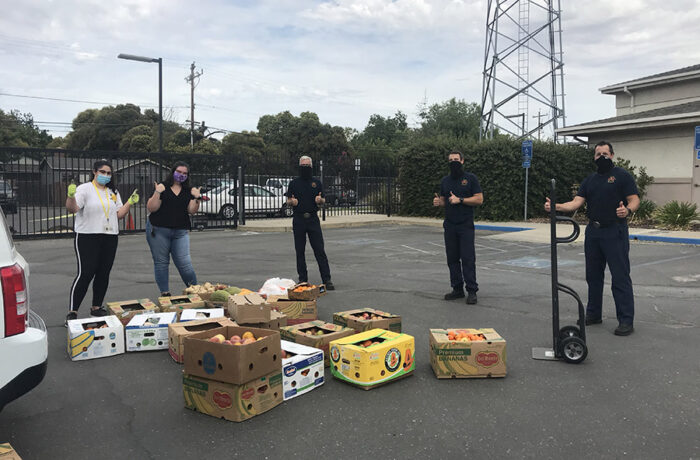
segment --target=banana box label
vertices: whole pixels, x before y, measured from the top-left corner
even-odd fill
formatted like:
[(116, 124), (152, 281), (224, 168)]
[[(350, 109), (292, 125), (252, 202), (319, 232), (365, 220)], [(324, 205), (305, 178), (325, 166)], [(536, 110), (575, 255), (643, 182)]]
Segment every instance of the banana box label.
[(371, 308), (362, 308), (334, 313), (333, 318), (333, 323), (352, 328), (358, 333), (373, 329), (383, 329), (400, 333), (401, 331), (401, 316), (392, 314)]
[(437, 378), (441, 379), (450, 378), (473, 378), (506, 377), (506, 341), (492, 328), (472, 329), (466, 329), (430, 329), (430, 354), (431, 366)]
[(374, 329), (333, 341), (330, 345), (331, 373), (335, 378), (368, 390), (387, 382), (411, 375), (415, 368), (415, 338), (407, 334), (393, 332), (380, 329)]
[(108, 316), (99, 318), (95, 317), (72, 320), (68, 322), (67, 331), (67, 351), (70, 359), (74, 361), (85, 360), (117, 355), (125, 353), (124, 342), (124, 327), (116, 316)]
[(299, 300), (278, 299), (269, 303), (272, 309), (284, 314), (287, 318), (287, 325), (295, 325), (312, 321), (317, 319), (317, 307), (316, 300), (303, 301)]
[(324, 364), (326, 367), (330, 365), (329, 354), (329, 344), (334, 340), (349, 336), (356, 333), (353, 329), (344, 327), (318, 320), (280, 328), (281, 337), (285, 340), (296, 343), (319, 349), (324, 352)]
[(193, 410), (215, 417), (237, 422), (244, 421), (269, 410), (282, 403), (283, 399), (282, 372), (278, 370), (243, 384), (236, 384), (221, 382), (187, 374), (183, 374), (183, 394), (186, 408)]
[(173, 312), (167, 313), (154, 313), (137, 315), (133, 317), (125, 329), (126, 341), (126, 352), (137, 351), (160, 350), (169, 348), (168, 331), (168, 325), (176, 322), (177, 313)]

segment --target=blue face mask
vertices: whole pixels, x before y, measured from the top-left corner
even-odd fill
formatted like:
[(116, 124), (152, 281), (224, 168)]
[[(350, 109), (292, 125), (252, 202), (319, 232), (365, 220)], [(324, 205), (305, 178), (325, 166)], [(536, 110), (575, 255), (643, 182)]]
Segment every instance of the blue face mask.
[(99, 174), (96, 176), (96, 180), (99, 185), (103, 185), (103, 186), (107, 184), (111, 181), (111, 177), (106, 175)]

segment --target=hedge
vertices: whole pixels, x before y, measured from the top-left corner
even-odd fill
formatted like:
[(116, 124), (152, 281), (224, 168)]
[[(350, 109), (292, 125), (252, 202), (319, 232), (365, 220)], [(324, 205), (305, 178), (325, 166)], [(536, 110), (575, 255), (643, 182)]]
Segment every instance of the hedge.
[[(509, 139), (497, 139), (477, 142), (447, 137), (436, 137), (418, 140), (399, 156), (399, 184), (401, 196), (401, 215), (414, 216), (443, 216), (443, 209), (432, 207), (432, 199), (439, 188), (441, 178), (448, 174), (447, 155), (451, 150), (460, 150), (465, 156), (465, 170), (474, 173), (478, 177), (484, 193), (484, 204), (476, 209), (475, 218), (483, 220), (522, 220), (523, 216), (525, 170), (522, 166), (521, 142)], [(575, 192), (574, 188), (589, 174), (595, 170), (592, 150), (581, 146), (534, 141), (533, 156), (529, 173), (528, 217), (546, 216), (542, 205), (549, 194), (551, 177), (557, 180), (557, 202), (569, 201)]]

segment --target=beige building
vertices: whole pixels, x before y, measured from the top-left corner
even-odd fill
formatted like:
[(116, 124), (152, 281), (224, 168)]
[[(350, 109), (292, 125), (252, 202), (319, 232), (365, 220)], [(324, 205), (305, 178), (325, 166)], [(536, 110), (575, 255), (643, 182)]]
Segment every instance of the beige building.
[(601, 93), (615, 95), (616, 113), (615, 117), (580, 124), (559, 129), (558, 134), (577, 138), (586, 137), (590, 147), (602, 139), (613, 143), (616, 156), (630, 160), (633, 165), (646, 167), (647, 171), (656, 181), (649, 187), (648, 198), (660, 205), (672, 200), (688, 201), (700, 204), (700, 160), (694, 147), (695, 127), (700, 125), (700, 64), (608, 86), (600, 89)]

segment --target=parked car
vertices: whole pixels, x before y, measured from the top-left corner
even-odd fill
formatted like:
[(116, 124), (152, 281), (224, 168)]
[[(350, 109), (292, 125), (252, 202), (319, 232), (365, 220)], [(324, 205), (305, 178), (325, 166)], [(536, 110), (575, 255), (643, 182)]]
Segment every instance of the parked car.
[[(293, 209), (286, 206), (286, 198), (283, 196), (279, 196), (261, 186), (256, 185), (246, 184), (244, 189), (245, 201), (244, 200), (246, 214), (262, 214), (279, 215), (288, 217), (292, 215)], [(210, 215), (219, 215), (225, 219), (233, 219), (236, 215), (238, 211), (237, 206), (237, 199), (238, 191), (237, 187), (231, 185), (221, 187), (214, 189), (203, 195), (199, 212)]]
[(235, 185), (235, 181), (231, 179), (209, 178), (204, 181), (205, 182), (201, 186), (201, 193), (205, 193), (219, 187), (224, 186), (231, 186)]
[(0, 298), (0, 411), (7, 404), (35, 388), (43, 379), (46, 372), (48, 356), (48, 343), (46, 326), (40, 316), (30, 310), (28, 291), (29, 267), (26, 261), (17, 251), (8, 228), (4, 214), (0, 212), (0, 279), (2, 294)]
[(283, 195), (287, 191), (289, 184), (293, 179), (293, 178), (284, 177), (268, 178), (265, 184), (265, 188), (270, 191), (279, 196)]
[(352, 189), (346, 188), (341, 185), (330, 185), (325, 187), (325, 195), (326, 203), (334, 206), (338, 206), (342, 204), (346, 204), (354, 206), (357, 202), (356, 192)]
[(0, 180), (0, 207), (5, 213), (9, 214), (13, 214), (17, 213), (18, 206), (16, 193), (10, 184), (4, 180)]

